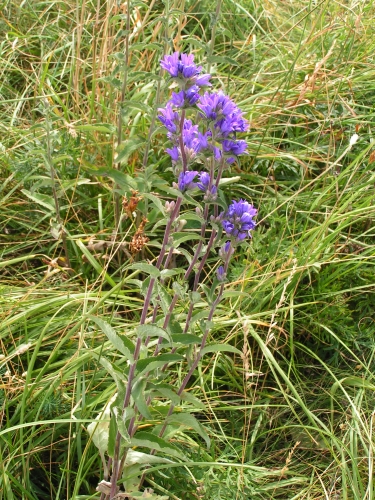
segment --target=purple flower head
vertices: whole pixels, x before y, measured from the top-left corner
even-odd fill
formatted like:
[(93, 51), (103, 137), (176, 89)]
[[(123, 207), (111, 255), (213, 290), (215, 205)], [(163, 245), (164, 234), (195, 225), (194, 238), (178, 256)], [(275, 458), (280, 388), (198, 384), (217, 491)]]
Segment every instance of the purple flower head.
[(210, 184), (211, 180), (210, 175), (206, 172), (201, 172), (199, 175), (199, 182), (197, 183), (197, 187), (208, 195), (208, 199), (216, 199), (217, 189), (216, 185), (212, 182), (211, 188), (209, 189)]
[(227, 139), (223, 141), (223, 149), (224, 153), (232, 154), (237, 156), (246, 152), (247, 147), (247, 143), (243, 140), (239, 140), (235, 141)]
[(173, 92), (170, 102), (175, 106), (179, 108), (187, 107), (192, 106), (198, 101), (200, 97), (199, 92), (199, 87), (196, 85), (192, 85), (189, 89), (185, 90), (186, 91), (182, 90), (177, 93)]
[(226, 212), (222, 212), (220, 215), (223, 228), (227, 235), (233, 237), (239, 242), (244, 240), (248, 236), (250, 236), (250, 231), (254, 229), (256, 224), (253, 219), (257, 214), (257, 210), (250, 204), (246, 201), (242, 199), (238, 201), (232, 201)]
[(216, 120), (223, 117), (229, 116), (234, 111), (236, 107), (233, 101), (221, 91), (217, 93), (211, 93), (207, 92), (202, 96), (198, 105), (199, 109), (203, 112), (206, 118), (210, 120)]
[(173, 163), (175, 163), (179, 160), (180, 154), (179, 149), (176, 147), (178, 146), (175, 146), (171, 148), (167, 148), (165, 151), (169, 154), (171, 158)]
[(206, 74), (199, 76), (202, 70), (202, 66), (197, 66), (194, 62), (194, 54), (181, 54), (176, 52), (171, 55), (165, 55), (160, 62), (162, 68), (170, 74), (172, 78), (178, 78), (181, 80), (189, 80), (189, 84), (201, 86), (210, 85), (209, 81), (210, 75)]
[(197, 187), (202, 191), (207, 191), (208, 188), (210, 183), (210, 175), (206, 172), (202, 172), (199, 176), (199, 182), (197, 183)]
[(170, 102), (168, 102), (165, 108), (159, 108), (158, 110), (160, 114), (158, 118), (163, 124), (167, 129), (168, 131), (169, 132), (173, 134), (177, 132), (177, 127), (179, 123), (179, 114), (175, 111), (174, 111)]
[(226, 272), (225, 274), (224, 268), (223, 266), (219, 266), (217, 270), (217, 278), (219, 282), (223, 282), (224, 281), (226, 277)]
[(214, 93), (206, 92), (200, 99), (198, 106), (201, 110), (206, 118), (215, 122), (214, 126), (220, 133), (223, 138), (227, 137), (236, 132), (243, 132), (247, 130), (249, 126), (247, 121), (243, 117), (241, 111), (231, 99), (222, 92)]
[(196, 183), (193, 182), (198, 173), (197, 171), (187, 171), (185, 172), (181, 172), (178, 179), (178, 187), (181, 192), (183, 192), (189, 189), (193, 189), (196, 187)]

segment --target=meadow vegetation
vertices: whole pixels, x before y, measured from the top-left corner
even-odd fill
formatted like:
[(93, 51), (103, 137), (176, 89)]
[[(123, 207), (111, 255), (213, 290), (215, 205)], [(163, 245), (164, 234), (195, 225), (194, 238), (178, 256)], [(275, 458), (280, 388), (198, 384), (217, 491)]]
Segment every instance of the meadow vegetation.
[[(230, 350), (206, 353), (188, 387), (189, 394), (200, 399), (204, 406), (185, 400), (180, 406), (193, 414), (211, 441), (195, 428), (181, 427), (173, 437), (173, 445), (183, 450), (187, 460), (152, 464), (146, 470), (144, 486), (154, 491), (154, 498), (187, 499), (374, 500), (375, 310), (374, 279), (375, 251), (374, 218), (375, 153), (372, 127), (375, 121), (374, 8), (373, 1), (189, 0), (129, 0), (128, 4), (111, 0), (0, 0), (0, 411), (0, 499), (73, 500), (101, 498), (96, 488), (103, 475), (102, 459), (86, 429), (117, 391), (114, 379), (100, 362), (101, 355), (118, 364), (119, 354), (94, 316), (125, 336), (138, 325), (143, 302), (137, 283), (146, 277), (131, 264), (155, 261), (164, 232), (157, 200), (170, 200), (164, 186), (174, 181), (166, 151), (166, 138), (155, 116), (170, 92), (160, 69), (160, 58), (177, 50), (190, 53), (212, 74), (213, 85), (231, 95), (252, 125), (245, 137), (250, 149), (225, 175), (227, 200), (245, 198), (260, 211), (253, 239), (236, 253), (210, 335), (213, 342), (228, 346)], [(216, 271), (217, 258), (211, 255), (204, 270), (209, 281)], [(145, 241), (137, 253), (130, 245), (141, 226)], [(178, 382), (190, 368), (184, 362), (170, 377)], [(155, 414), (144, 426), (146, 430), (161, 423)]]

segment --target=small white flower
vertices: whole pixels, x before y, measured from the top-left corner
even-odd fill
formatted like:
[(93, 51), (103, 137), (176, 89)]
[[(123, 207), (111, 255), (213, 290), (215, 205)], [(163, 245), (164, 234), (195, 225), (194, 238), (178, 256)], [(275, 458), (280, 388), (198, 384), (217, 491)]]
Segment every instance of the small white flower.
[(355, 145), (359, 138), (359, 135), (357, 134), (355, 134), (351, 136), (349, 144), (349, 148), (352, 148), (353, 145)]

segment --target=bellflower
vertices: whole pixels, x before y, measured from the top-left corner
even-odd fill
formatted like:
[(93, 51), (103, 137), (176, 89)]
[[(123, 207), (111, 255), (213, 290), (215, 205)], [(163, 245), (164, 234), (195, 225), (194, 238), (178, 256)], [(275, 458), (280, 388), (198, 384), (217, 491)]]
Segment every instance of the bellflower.
[(181, 54), (177, 52), (171, 55), (165, 55), (163, 59), (160, 61), (161, 67), (169, 73), (172, 78), (177, 78), (181, 80), (185, 80), (185, 84), (189, 86), (196, 84), (196, 85), (201, 86), (210, 85), (209, 80), (211, 75), (207, 74), (201, 75), (202, 67), (198, 66), (194, 63), (194, 54)]
[(178, 187), (181, 192), (183, 192), (190, 189), (194, 189), (196, 187), (196, 183), (193, 182), (198, 173), (197, 171), (187, 171), (185, 172), (181, 172), (178, 179)]
[(226, 153), (233, 154), (237, 156), (244, 153), (247, 149), (247, 145), (246, 141), (242, 140), (235, 141), (227, 139), (223, 141), (223, 149), (224, 153)]
[(200, 97), (199, 92), (199, 88), (197, 85), (193, 85), (193, 86), (186, 90), (182, 90), (177, 93), (173, 92), (170, 102), (175, 106), (179, 108), (188, 107), (192, 106), (198, 101)]
[(216, 185), (213, 182), (210, 189), (209, 190), (209, 186), (211, 181), (210, 175), (206, 172), (201, 172), (199, 175), (199, 182), (196, 184), (198, 188), (202, 191), (206, 193), (206, 199), (208, 200), (212, 200), (216, 199), (217, 189)]
[(254, 229), (256, 224), (253, 219), (257, 214), (257, 210), (250, 204), (246, 201), (241, 199), (238, 201), (232, 201), (227, 210), (228, 211), (220, 213), (221, 223), (226, 234), (235, 238), (237, 242), (243, 241), (248, 236), (250, 236), (250, 231)]
[(232, 245), (230, 240), (228, 240), (220, 249), (218, 253), (219, 253), (220, 258), (224, 261), (234, 253), (234, 249)]
[(175, 146), (171, 148), (168, 148), (165, 150), (170, 156), (172, 160), (172, 162), (177, 163), (178, 159), (179, 161), (180, 154), (179, 149)]
[(160, 120), (167, 129), (169, 133), (174, 134), (176, 133), (180, 118), (178, 112), (174, 111), (171, 103), (168, 102), (165, 108), (159, 108), (160, 115), (158, 115), (158, 119)]
[(248, 122), (243, 117), (241, 111), (231, 99), (222, 92), (214, 93), (206, 92), (200, 99), (197, 107), (203, 112), (203, 116), (210, 120), (215, 122), (214, 125), (223, 137), (227, 137), (231, 134), (237, 132), (242, 132), (248, 130)]
[(217, 272), (217, 278), (219, 282), (223, 282), (225, 280), (226, 276), (226, 274), (224, 270), (224, 268), (222, 265), (218, 267)]

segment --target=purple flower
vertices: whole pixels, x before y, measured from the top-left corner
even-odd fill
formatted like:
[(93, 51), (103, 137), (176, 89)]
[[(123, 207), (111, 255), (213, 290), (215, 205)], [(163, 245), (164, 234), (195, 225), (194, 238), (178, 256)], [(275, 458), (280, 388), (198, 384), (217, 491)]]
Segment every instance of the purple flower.
[(226, 272), (225, 274), (224, 268), (223, 266), (219, 266), (217, 270), (217, 278), (219, 282), (223, 282), (224, 281), (226, 277)]
[(229, 254), (229, 258), (234, 252), (234, 249), (231, 244), (231, 241), (229, 240), (220, 248), (219, 253), (220, 258), (224, 261), (227, 259), (228, 254)]
[(178, 78), (182, 80), (189, 80), (189, 84), (201, 86), (210, 85), (208, 81), (210, 79), (210, 75), (206, 74), (199, 76), (202, 70), (202, 66), (197, 66), (194, 62), (194, 54), (181, 54), (176, 52), (171, 55), (165, 55), (160, 62), (162, 68), (170, 74), (172, 78)]
[(162, 122), (169, 132), (173, 134), (177, 132), (177, 127), (179, 123), (180, 118), (178, 112), (174, 111), (170, 102), (168, 102), (165, 108), (159, 108), (160, 115), (158, 115), (158, 119)]
[(200, 97), (199, 92), (199, 87), (196, 85), (194, 85), (185, 91), (183, 90), (177, 93), (173, 92), (170, 102), (175, 106), (180, 108), (192, 106), (198, 101)]
[(180, 154), (179, 149), (175, 146), (171, 148), (168, 148), (165, 150), (170, 156), (172, 160), (172, 162), (176, 163), (179, 159)]
[(223, 151), (226, 153), (232, 154), (237, 156), (244, 153), (247, 149), (247, 145), (246, 141), (242, 140), (235, 141), (227, 139), (223, 141)]
[(210, 183), (210, 175), (206, 172), (202, 172), (199, 176), (199, 182), (197, 183), (197, 187), (202, 191), (207, 191), (208, 188)]
[(185, 101), (186, 99), (188, 105), (192, 106), (198, 101), (200, 97), (199, 92), (199, 88), (197, 85), (193, 85), (193, 86), (186, 90), (185, 93)]
[(198, 106), (208, 120), (215, 121), (214, 126), (220, 133), (222, 137), (226, 137), (236, 132), (243, 132), (247, 130), (249, 126), (247, 121), (243, 117), (241, 111), (231, 99), (222, 92), (214, 93), (206, 92), (200, 99)]
[(207, 193), (209, 191), (209, 195), (210, 194), (215, 196), (212, 198), (216, 198), (217, 190), (217, 186), (212, 183), (210, 190), (209, 190), (209, 186), (211, 181), (210, 175), (206, 172), (201, 172), (199, 175), (199, 182), (197, 183), (197, 187), (202, 191)]
[(250, 231), (254, 229), (256, 224), (253, 219), (257, 214), (257, 210), (250, 204), (246, 201), (242, 199), (238, 201), (232, 201), (226, 212), (222, 212), (220, 215), (223, 228), (227, 235), (233, 237), (238, 241), (242, 241), (248, 236), (250, 236)]
[(198, 173), (197, 171), (187, 171), (185, 172), (181, 172), (178, 179), (178, 187), (182, 193), (183, 192), (189, 189), (193, 189), (196, 187), (196, 183), (193, 182)]
[(210, 80), (211, 76), (210, 74), (202, 74), (204, 75), (197, 76), (195, 79), (195, 81), (196, 85), (201, 86), (211, 86), (211, 83), (209, 83), (209, 78)]

